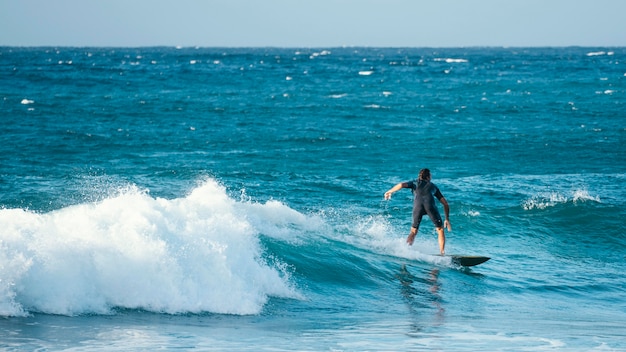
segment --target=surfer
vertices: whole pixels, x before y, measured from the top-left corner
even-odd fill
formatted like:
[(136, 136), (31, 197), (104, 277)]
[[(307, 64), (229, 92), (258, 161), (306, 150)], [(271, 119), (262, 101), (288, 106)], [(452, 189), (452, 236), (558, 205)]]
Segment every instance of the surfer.
[[(418, 230), (422, 217), (427, 214), (435, 226), (438, 234), (438, 239), (441, 255), (445, 255), (445, 238), (444, 227), (451, 232), (451, 226), (449, 220), (449, 207), (448, 203), (436, 185), (431, 182), (431, 174), (429, 169), (422, 169), (419, 173), (418, 179), (411, 181), (398, 183), (383, 195), (386, 200), (390, 199), (393, 193), (403, 188), (410, 188), (414, 194), (413, 211), (413, 221), (411, 229), (406, 241), (410, 245), (412, 245)], [(436, 198), (443, 204), (445, 215), (445, 222), (442, 223), (442, 219), (434, 200)]]

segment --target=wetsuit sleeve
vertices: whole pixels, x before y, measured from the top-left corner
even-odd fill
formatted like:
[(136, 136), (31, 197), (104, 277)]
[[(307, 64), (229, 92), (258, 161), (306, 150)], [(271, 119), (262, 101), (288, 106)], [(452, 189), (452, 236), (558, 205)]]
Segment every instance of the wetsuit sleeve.
[(440, 200), (444, 197), (442, 193), (440, 192), (439, 188), (435, 186), (435, 190), (434, 195), (438, 200)]
[(409, 188), (414, 191), (416, 188), (417, 187), (415, 182), (413, 181), (406, 181), (408, 182), (403, 182), (402, 185), (403, 188)]

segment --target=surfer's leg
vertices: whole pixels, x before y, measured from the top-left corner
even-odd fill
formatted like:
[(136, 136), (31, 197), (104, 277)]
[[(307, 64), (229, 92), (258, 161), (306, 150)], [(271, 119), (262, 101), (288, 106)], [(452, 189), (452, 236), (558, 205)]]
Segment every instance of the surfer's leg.
[(425, 210), (428, 215), (436, 228), (438, 235), (438, 239), (440, 250), (441, 255), (445, 255), (445, 235), (443, 226), (443, 222), (440, 214), (436, 206), (430, 204)]
[(428, 214), (433, 224), (436, 228), (443, 228), (443, 223), (442, 218), (438, 210), (435, 206), (430, 206), (425, 209), (425, 213)]
[(419, 229), (415, 227), (411, 227), (411, 229), (406, 241), (408, 245), (412, 245), (416, 236), (418, 230)]
[(413, 221), (411, 230), (409, 235), (406, 240), (407, 244), (412, 245), (413, 243), (419, 228), (421, 221), (422, 217), (427, 213), (423, 210), (425, 209), (419, 205), (415, 206), (414, 205), (413, 214)]
[(438, 227), (436, 228), (438, 235), (438, 241), (440, 249), (440, 253), (441, 255), (445, 255), (445, 235), (444, 228), (442, 227)]

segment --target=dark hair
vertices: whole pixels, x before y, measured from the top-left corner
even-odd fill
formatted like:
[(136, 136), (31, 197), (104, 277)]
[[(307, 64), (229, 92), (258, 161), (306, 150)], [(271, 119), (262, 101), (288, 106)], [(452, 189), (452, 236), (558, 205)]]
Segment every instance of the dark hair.
[(421, 170), (420, 169), (419, 175), (419, 179), (424, 180), (430, 180), (431, 178), (431, 173), (429, 169), (425, 168)]

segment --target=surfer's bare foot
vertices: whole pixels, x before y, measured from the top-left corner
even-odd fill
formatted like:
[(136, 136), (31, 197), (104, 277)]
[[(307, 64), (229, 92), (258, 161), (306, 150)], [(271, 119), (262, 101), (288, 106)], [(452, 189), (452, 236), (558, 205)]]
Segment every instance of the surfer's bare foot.
[(415, 228), (411, 228), (410, 234), (408, 236), (406, 241), (408, 245), (412, 245), (414, 242), (415, 236), (416, 238), (417, 231)]

